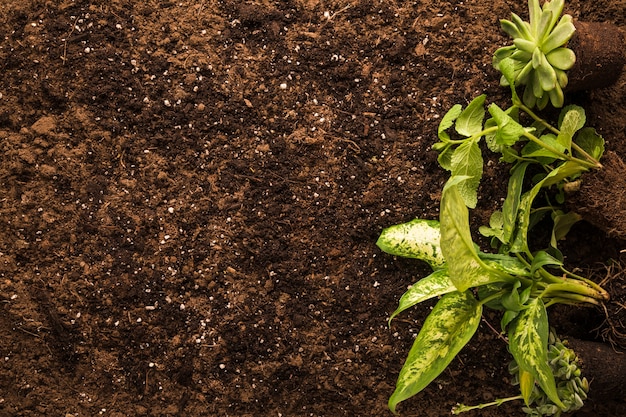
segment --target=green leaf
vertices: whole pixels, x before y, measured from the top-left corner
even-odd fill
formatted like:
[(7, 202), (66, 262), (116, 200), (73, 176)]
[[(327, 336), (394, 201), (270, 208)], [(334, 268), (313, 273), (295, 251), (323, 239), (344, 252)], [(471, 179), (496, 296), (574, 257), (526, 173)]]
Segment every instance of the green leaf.
[(410, 258), (420, 259), (426, 262), (434, 269), (442, 267), (445, 262), (440, 246), (440, 229), (439, 222), (435, 220), (430, 220), (416, 219), (409, 222), (392, 226), (383, 230), (376, 243), (381, 250), (392, 255)]
[(477, 203), (477, 191), (483, 171), (483, 160), (481, 151), (478, 145), (478, 139), (470, 140), (464, 142), (455, 149), (451, 158), (451, 170), (452, 176), (459, 177), (464, 176), (466, 179), (459, 184), (459, 190), (466, 205), (471, 208), (475, 207)]
[(561, 111), (561, 115), (559, 119), (559, 126), (560, 132), (556, 140), (569, 152), (571, 152), (571, 144), (574, 134), (583, 127), (586, 122), (586, 117), (584, 109), (579, 106), (571, 105), (566, 107)]
[(513, 42), (516, 47), (521, 50), (528, 53), (533, 53), (537, 46), (534, 41), (529, 40), (522, 38), (516, 38)]
[(572, 22), (572, 17), (569, 15), (563, 15), (559, 22), (550, 34), (541, 45), (541, 48), (544, 53), (548, 53), (555, 49), (564, 45), (570, 40), (576, 30)]
[[(529, 252), (527, 238), (530, 225), (530, 220), (532, 205), (534, 200), (542, 187), (557, 182), (551, 182), (558, 178), (562, 174), (563, 167), (569, 163), (566, 163), (559, 166), (550, 172), (540, 181), (528, 191), (522, 195), (518, 209), (517, 226), (510, 250), (511, 253)], [(576, 166), (580, 167), (577, 163)]]
[(541, 15), (538, 25), (537, 30), (536, 39), (540, 42), (546, 37), (550, 30), (550, 24), (553, 20), (552, 18), (553, 14), (551, 10), (544, 9)]
[(520, 32), (523, 38), (528, 40), (533, 39), (533, 37), (531, 33), (531, 29), (528, 23), (523, 21), (524, 20), (517, 15), (518, 14), (512, 13), (511, 15), (511, 19), (512, 21), (516, 26)]
[(441, 121), (438, 128), (438, 136), (440, 140), (445, 142), (451, 140), (446, 130), (454, 125), (455, 120), (458, 118), (462, 111), (462, 105), (458, 104), (453, 105), (444, 116)]
[(558, 395), (554, 376), (548, 362), (547, 350), (549, 329), (546, 309), (541, 298), (535, 298), (528, 303), (528, 308), (520, 312), (516, 319), (512, 321), (509, 331), (509, 346), (511, 353), (522, 371), (530, 372), (541, 388), (552, 402), (561, 408), (565, 407)]
[(452, 145), (448, 145), (450, 146), (443, 147), (445, 148), (439, 152), (441, 153), (438, 156), (438, 162), (442, 168), (448, 171), (452, 171), (452, 155), (455, 149)]
[(548, 253), (544, 251), (538, 251), (534, 256), (531, 266), (531, 272), (535, 272), (539, 269), (543, 267), (548, 265), (557, 266), (562, 266), (563, 262), (555, 258)]
[(503, 227), (503, 243), (510, 244), (517, 222), (517, 218), (520, 201), (523, 188), (523, 182), (527, 168), (529, 164), (527, 161), (516, 165), (511, 172), (511, 177), (509, 178), (507, 194), (502, 207)]
[(580, 147), (592, 157), (597, 160), (599, 160), (603, 154), (605, 149), (604, 145), (605, 143), (604, 139), (592, 128), (588, 127), (582, 129), (577, 133), (575, 141)]
[(521, 311), (524, 307), (520, 302), (520, 298), (519, 294), (518, 289), (521, 285), (521, 281), (516, 281), (512, 287), (510, 293), (504, 294), (501, 298), (501, 303), (504, 308), (509, 311), (513, 311), (517, 312)]
[(480, 226), (479, 231), (483, 236), (488, 237), (494, 237), (502, 242), (504, 241), (503, 234), (503, 219), (502, 212), (497, 210), (498, 211), (494, 211), (490, 217), (489, 223), (489, 227), (485, 226)]
[(389, 324), (398, 314), (415, 305), (422, 302), (435, 297), (456, 291), (456, 288), (449, 278), (447, 269), (438, 269), (430, 275), (420, 280), (411, 286), (402, 296), (399, 301), (399, 306), (391, 315), (389, 319)]
[(456, 132), (463, 136), (470, 137), (478, 134), (483, 130), (482, 128), (483, 120), (485, 112), (484, 108), (484, 104), (486, 97), (485, 93), (473, 99), (465, 109), (461, 113), (456, 121), (455, 126)]
[(567, 129), (573, 133), (583, 128), (586, 122), (586, 116), (584, 108), (577, 105), (568, 105), (561, 110), (559, 115), (558, 124), (560, 130)]
[[(560, 158), (557, 154), (534, 142), (529, 141), (522, 149), (522, 156), (528, 158), (549, 158), (539, 161), (545, 164), (551, 163), (555, 160)], [(539, 138), (542, 142), (560, 152), (564, 153), (566, 149), (557, 139), (555, 135), (551, 133), (548, 133), (543, 135)]]
[(410, 351), (396, 383), (396, 388), (389, 400), (388, 405), (391, 411), (395, 414), (398, 403), (407, 399), (418, 393), (434, 380), (450, 363), (471, 338), (476, 331), (480, 322), (482, 311), (482, 305), (477, 302), (470, 291), (464, 292), (453, 292), (444, 296), (435, 306), (425, 321)]
[(501, 19), (500, 22), (501, 27), (504, 32), (508, 34), (511, 38), (518, 38), (522, 37), (522, 34), (518, 28), (514, 23), (509, 20), (503, 19)]
[(489, 271), (479, 257), (472, 239), (469, 224), (469, 212), (458, 189), (457, 183), (464, 179), (452, 177), (445, 186), (442, 193), (440, 223), (441, 231), (441, 248), (445, 259), (450, 261), (447, 262), (450, 279), (459, 291), (464, 291), (468, 288), (502, 280), (502, 277)]
[(551, 237), (551, 241), (550, 245), (554, 248), (558, 247), (557, 246), (557, 242), (565, 237), (570, 230), (573, 225), (579, 221), (582, 220), (582, 216), (572, 211), (568, 212), (569, 213), (558, 212), (553, 215), (553, 220), (554, 224)]
[(534, 39), (537, 35), (537, 29), (540, 19), (542, 10), (540, 6), (539, 0), (529, 0), (528, 3), (529, 13), (529, 17), (531, 28), (531, 33)]
[[(548, 32), (552, 31), (562, 13), (564, 6), (564, 0), (552, 0), (550, 1), (546, 1), (543, 6), (543, 10), (548, 10), (552, 12), (552, 19), (549, 25)], [(543, 41), (544, 39), (540, 40)]]
[(510, 146), (516, 143), (525, 132), (524, 128), (504, 111), (494, 103), (488, 107), (489, 112), (498, 125), (498, 130), (494, 138), (495, 142), (502, 145)]
[[(533, 57), (533, 66), (535, 69), (538, 76), (539, 84), (544, 91), (550, 91), (554, 89), (557, 84), (557, 78), (556, 73), (554, 69), (549, 63), (543, 53), (539, 51), (539, 48), (537, 48)], [(539, 63), (540, 64), (536, 65), (536, 55)]]
[(576, 59), (575, 53), (571, 49), (563, 47), (559, 47), (546, 54), (546, 58), (551, 65), (556, 68), (565, 71), (571, 69), (575, 63)]

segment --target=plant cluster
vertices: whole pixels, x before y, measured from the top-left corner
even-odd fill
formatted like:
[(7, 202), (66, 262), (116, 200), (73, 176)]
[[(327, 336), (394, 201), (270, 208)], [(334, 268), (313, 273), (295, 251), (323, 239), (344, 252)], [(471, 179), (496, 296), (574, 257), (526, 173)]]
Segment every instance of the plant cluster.
[[(389, 400), (389, 408), (394, 414), (398, 404), (424, 389), (445, 369), (476, 332), (485, 306), (501, 311), (501, 329), (508, 337), (508, 348), (513, 357), (513, 370), (521, 395), (474, 407), (460, 406), (452, 410), (457, 413), (514, 399), (524, 400), (526, 414), (533, 416), (556, 415), (579, 408), (586, 397), (588, 383), (580, 374), (574, 353), (549, 332), (547, 308), (555, 304), (580, 305), (600, 305), (609, 298), (608, 293), (594, 282), (565, 268), (558, 243), (581, 216), (559, 208), (569, 188), (577, 187), (582, 173), (602, 166), (598, 162), (604, 151), (604, 141), (593, 128), (587, 127), (585, 113), (581, 107), (572, 105), (563, 108), (557, 121), (552, 124), (539, 116), (517, 95), (516, 86), (520, 79), (519, 60), (513, 55), (499, 57), (498, 67), (511, 91), (511, 106), (504, 110), (494, 103), (485, 108), (486, 97), (482, 95), (474, 99), (464, 108), (459, 104), (452, 107), (441, 120), (438, 130), (439, 141), (432, 146), (439, 152), (438, 162), (451, 174), (442, 191), (439, 221), (419, 219), (384, 229), (376, 244), (389, 254), (423, 260), (431, 266), (433, 272), (410, 287), (400, 300), (399, 305), (389, 321), (405, 310), (426, 300), (439, 298), (416, 338), (398, 378), (395, 390)], [(484, 162), (482, 154), (484, 146), (500, 155), (500, 161), (511, 164), (506, 197), (500, 209), (491, 214), (489, 225), (480, 228), (480, 233), (491, 239), (491, 252), (482, 251), (473, 240), (469, 220), (469, 209), (476, 206)], [(530, 0), (531, 15), (540, 16), (538, 28), (551, 27), (562, 7), (562, 1), (556, 0), (546, 4), (539, 15), (531, 8), (538, 5), (537, 0)], [(541, 220), (552, 219), (551, 235), (545, 247), (538, 249), (532, 247), (534, 228)]]

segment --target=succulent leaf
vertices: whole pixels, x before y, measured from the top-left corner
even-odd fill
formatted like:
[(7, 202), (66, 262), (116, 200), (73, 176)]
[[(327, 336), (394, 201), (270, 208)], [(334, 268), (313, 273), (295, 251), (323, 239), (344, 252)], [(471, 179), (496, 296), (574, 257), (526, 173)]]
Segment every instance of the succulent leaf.
[(559, 47), (549, 52), (546, 56), (547, 59), (550, 64), (557, 69), (564, 71), (571, 69), (574, 64), (576, 60), (575, 54), (571, 49), (563, 47)]
[(541, 45), (542, 49), (544, 53), (548, 53), (553, 50), (557, 48), (562, 46), (569, 41), (575, 32), (575, 28), (572, 22), (572, 17), (568, 15), (564, 15), (559, 22), (559, 23)]

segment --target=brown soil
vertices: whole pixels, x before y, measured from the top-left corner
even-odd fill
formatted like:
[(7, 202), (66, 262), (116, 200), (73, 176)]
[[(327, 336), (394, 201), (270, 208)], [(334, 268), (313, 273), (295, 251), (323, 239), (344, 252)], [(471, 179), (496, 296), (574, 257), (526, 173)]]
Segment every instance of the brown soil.
[[(424, 306), (400, 317), (390, 330), (385, 323), (407, 285), (427, 273), (422, 264), (381, 255), (374, 243), (383, 227), (417, 217), (436, 218), (444, 176), (431, 149), (440, 117), (455, 103), (465, 103), (484, 91), (491, 101), (507, 103), (490, 63), (492, 51), (508, 42), (496, 23), (512, 11), (525, 16), (524, 1), (288, 0), (72, 1), (6, 0), (0, 3), (0, 278), (0, 416), (383, 416), (399, 370), (429, 306)], [(498, 315), (489, 311), (477, 335), (433, 385), (401, 406), (404, 416), (445, 417), (456, 402), (477, 403), (516, 394), (505, 369), (510, 355), (488, 324), (497, 325)], [(623, 75), (613, 87), (569, 97), (588, 110), (588, 121), (607, 138), (607, 148), (625, 157), (626, 89)], [(623, 241), (612, 240), (585, 223), (575, 227), (564, 248), (571, 265), (595, 269), (611, 260), (626, 262)], [(573, 1), (566, 7), (577, 19), (626, 25), (624, 0)], [(473, 215), (478, 226), (499, 203), (505, 189), (504, 168), (494, 159), (480, 190), (484, 198)], [(592, 401), (576, 416), (625, 416), (623, 399)], [(582, 311), (576, 332), (593, 338), (600, 312)], [(483, 417), (522, 415), (518, 403), (479, 412)], [(611, 291), (624, 293), (624, 275), (613, 275)]]

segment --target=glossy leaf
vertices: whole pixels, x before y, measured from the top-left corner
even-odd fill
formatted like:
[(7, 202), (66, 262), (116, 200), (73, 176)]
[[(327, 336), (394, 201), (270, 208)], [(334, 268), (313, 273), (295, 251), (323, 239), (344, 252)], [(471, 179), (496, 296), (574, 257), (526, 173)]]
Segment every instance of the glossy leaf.
[(379, 248), (385, 252), (397, 256), (419, 259), (426, 262), (434, 269), (442, 267), (445, 262), (440, 246), (440, 229), (439, 222), (435, 220), (430, 220), (416, 219), (409, 222), (392, 226), (384, 229), (376, 243)]
[(541, 298), (534, 298), (528, 305), (528, 309), (522, 310), (509, 327), (509, 345), (511, 353), (521, 370), (531, 373), (536, 381), (552, 402), (561, 408), (565, 408), (558, 395), (554, 376), (548, 362), (547, 350), (549, 330), (547, 313)]
[(476, 331), (480, 322), (482, 311), (482, 305), (477, 302), (470, 291), (464, 292), (453, 292), (446, 295), (437, 303), (425, 321), (423, 326), (416, 338), (398, 378), (395, 391), (389, 399), (388, 406), (393, 413), (397, 413), (396, 409), (398, 404), (420, 392), (442, 372), (471, 338)]
[(456, 291), (456, 288), (449, 278), (447, 269), (439, 269), (428, 276), (420, 280), (411, 286), (402, 296), (399, 301), (399, 306), (391, 315), (389, 319), (389, 323), (399, 314), (409, 308), (419, 303), (435, 297)]

